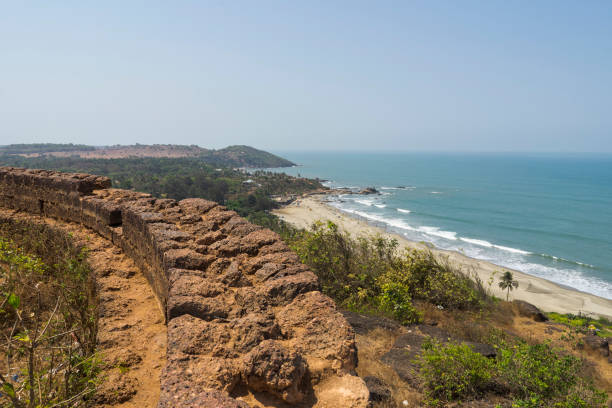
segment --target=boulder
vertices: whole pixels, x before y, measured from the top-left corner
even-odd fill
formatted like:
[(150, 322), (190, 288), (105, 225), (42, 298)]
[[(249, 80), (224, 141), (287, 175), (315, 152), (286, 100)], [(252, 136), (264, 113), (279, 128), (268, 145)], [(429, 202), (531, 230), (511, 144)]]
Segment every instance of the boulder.
[(593, 334), (589, 334), (583, 338), (583, 342), (586, 349), (597, 352), (601, 353), (602, 356), (607, 357), (610, 355), (609, 348), (609, 344), (608, 339), (603, 338)]
[(360, 190), (358, 194), (365, 195), (378, 194), (379, 192), (373, 187), (367, 187), (361, 190)]
[(378, 378), (373, 376), (367, 376), (363, 378), (370, 394), (368, 399), (373, 402), (379, 402), (386, 401), (391, 399), (391, 392), (389, 386), (385, 382)]
[(535, 321), (539, 322), (543, 322), (548, 321), (548, 318), (535, 306), (527, 302), (520, 300), (514, 300), (513, 303), (516, 307), (519, 315), (531, 318)]

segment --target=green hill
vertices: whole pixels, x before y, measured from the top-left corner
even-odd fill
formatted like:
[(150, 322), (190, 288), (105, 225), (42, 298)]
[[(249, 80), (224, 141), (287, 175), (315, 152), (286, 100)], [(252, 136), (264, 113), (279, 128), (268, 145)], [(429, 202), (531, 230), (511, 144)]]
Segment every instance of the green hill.
[(0, 146), (0, 155), (5, 155), (67, 157), (79, 157), (89, 159), (104, 159), (141, 158), (198, 158), (205, 163), (213, 166), (239, 168), (258, 168), (289, 167), (295, 164), (274, 154), (245, 145), (236, 145), (217, 150), (203, 148), (196, 145), (178, 145), (166, 144), (144, 145), (139, 144), (131, 145), (96, 146), (65, 144), (46, 144), (16, 144), (4, 146)]
[(256, 149), (252, 147), (243, 145), (235, 145), (217, 150), (210, 150), (202, 154), (203, 160), (208, 163), (236, 167), (266, 168), (279, 167), (290, 167), (296, 165), (290, 161), (265, 151)]

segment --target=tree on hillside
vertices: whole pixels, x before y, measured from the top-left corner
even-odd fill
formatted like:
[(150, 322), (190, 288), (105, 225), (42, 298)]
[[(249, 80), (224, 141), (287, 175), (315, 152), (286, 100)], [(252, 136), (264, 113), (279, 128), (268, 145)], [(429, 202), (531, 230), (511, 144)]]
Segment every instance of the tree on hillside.
[(504, 272), (500, 279), (499, 286), (502, 290), (506, 290), (507, 292), (507, 297), (506, 301), (508, 301), (509, 297), (509, 292), (515, 288), (517, 288), (519, 285), (518, 281), (514, 280), (513, 274), (509, 271), (505, 271), (507, 272)]

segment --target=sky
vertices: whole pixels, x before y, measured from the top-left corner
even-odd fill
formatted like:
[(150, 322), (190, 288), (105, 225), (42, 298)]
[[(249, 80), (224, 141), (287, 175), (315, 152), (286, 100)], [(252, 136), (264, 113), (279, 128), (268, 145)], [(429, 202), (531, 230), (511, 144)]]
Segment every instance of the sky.
[(246, 144), (269, 150), (330, 150), (583, 152), (612, 152), (612, 1), (515, 0), (449, 1), (254, 1), (10, 1), (0, 0), (0, 143), (82, 143), (94, 145), (172, 143), (218, 148), (234, 144)]

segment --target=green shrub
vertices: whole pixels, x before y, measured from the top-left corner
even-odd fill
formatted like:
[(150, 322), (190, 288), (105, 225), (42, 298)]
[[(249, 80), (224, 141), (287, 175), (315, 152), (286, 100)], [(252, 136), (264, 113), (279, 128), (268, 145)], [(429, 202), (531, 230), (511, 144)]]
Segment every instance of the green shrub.
[(497, 359), (489, 359), (474, 352), (467, 345), (444, 344), (434, 341), (423, 342), (423, 350), (420, 362), (422, 375), (427, 397), (430, 404), (438, 405), (447, 401), (462, 400), (481, 396), (484, 392), (494, 389), (509, 398), (513, 398), (512, 407), (520, 408), (604, 408), (607, 397), (605, 393), (596, 389), (585, 377), (582, 360), (570, 355), (565, 355), (546, 344), (531, 345), (522, 342), (512, 345), (503, 343), (499, 346)]
[[(318, 275), (324, 292), (345, 307), (362, 310), (375, 310), (389, 315), (403, 322), (415, 322), (420, 317), (412, 305), (412, 300), (425, 301), (441, 307), (453, 309), (480, 309), (484, 303), (486, 296), (479, 284), (454, 267), (445, 259), (438, 258), (429, 251), (409, 250), (400, 253), (398, 241), (379, 236), (354, 238), (342, 231), (333, 223), (316, 222), (309, 230), (290, 230), (279, 224), (277, 230), (283, 238), (299, 256), (302, 262), (308, 265)], [(272, 223), (266, 221), (267, 225), (277, 226)]]
[(564, 394), (576, 383), (577, 377), (583, 363), (576, 357), (569, 355), (561, 355), (546, 344), (529, 345), (523, 342), (517, 345), (501, 349), (498, 364), (500, 371), (500, 379), (510, 390), (513, 394), (526, 399), (534, 394), (546, 398)]
[(426, 395), (430, 403), (436, 405), (443, 401), (461, 400), (480, 396), (490, 387), (495, 369), (493, 361), (475, 352), (468, 346), (464, 344), (448, 344), (444, 345), (434, 340), (428, 340), (423, 343), (423, 349), (420, 372), (426, 389)]
[(612, 337), (612, 322), (608, 319), (600, 317), (601, 318), (595, 318), (583, 315), (563, 314), (552, 312), (548, 314), (549, 319), (566, 325), (575, 329), (580, 332), (586, 332), (590, 327), (594, 327), (598, 336), (605, 337)]
[(308, 265), (318, 276), (324, 292), (343, 305), (354, 308), (374, 303), (380, 291), (375, 279), (385, 273), (395, 259), (394, 252), (397, 245), (396, 241), (388, 240), (381, 238), (371, 239), (354, 239), (347, 234), (339, 230), (336, 224), (329, 222), (325, 224), (317, 221), (309, 231), (303, 230), (299, 231), (292, 237), (287, 237), (291, 247), (299, 256), (302, 262)]
[(422, 314), (413, 307), (410, 295), (407, 287), (395, 282), (386, 282), (381, 287), (381, 293), (378, 297), (381, 309), (389, 313), (402, 324), (417, 323), (421, 320)]
[(399, 267), (388, 270), (384, 277), (386, 281), (398, 282), (407, 287), (413, 299), (419, 299), (449, 309), (479, 309), (483, 304), (486, 298), (484, 291), (479, 285), (478, 281), (471, 279), (449, 263), (447, 259), (439, 258), (430, 251), (416, 250), (406, 250), (401, 258)]
[[(6, 369), (0, 376), (0, 407), (16, 407), (87, 406), (87, 400), (95, 390), (99, 364), (95, 352), (97, 332), (97, 315), (95, 294), (89, 266), (86, 261), (87, 251), (74, 247), (67, 236), (43, 226), (32, 226), (15, 222), (0, 222), (0, 336), (4, 339), (0, 345), (0, 361), (6, 361)], [(5, 236), (10, 236), (19, 242), (9, 241)]]

